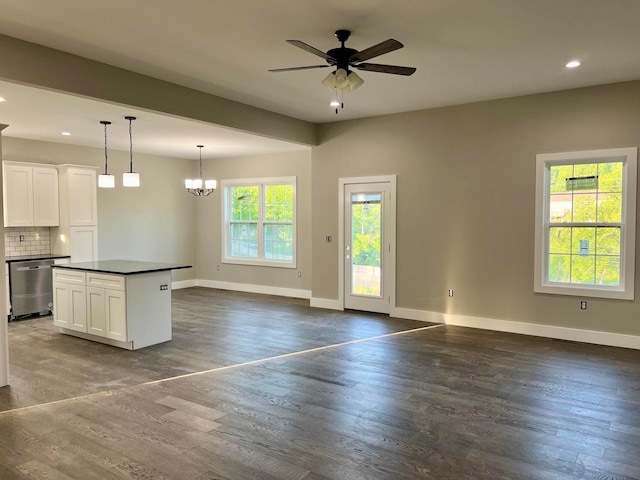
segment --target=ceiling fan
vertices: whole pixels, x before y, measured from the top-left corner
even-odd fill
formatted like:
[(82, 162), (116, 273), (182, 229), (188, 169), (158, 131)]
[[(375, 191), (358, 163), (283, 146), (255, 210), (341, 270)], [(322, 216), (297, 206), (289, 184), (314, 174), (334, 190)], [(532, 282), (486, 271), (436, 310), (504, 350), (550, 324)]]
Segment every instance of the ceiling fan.
[[(342, 46), (324, 52), (299, 40), (287, 40), (288, 43), (324, 59), (327, 64), (273, 69), (268, 71), (273, 72), (304, 70), (319, 68), (335, 67), (336, 69), (321, 82), (329, 88), (335, 88), (337, 97), (337, 91), (354, 90), (365, 82), (350, 69), (399, 75), (410, 76), (415, 72), (417, 68), (401, 66), (370, 63), (362, 63), (367, 60), (402, 48), (404, 44), (394, 39), (390, 39), (360, 51), (344, 46), (351, 34), (350, 30), (336, 30), (335, 35)], [(336, 107), (339, 105), (337, 100), (330, 105)]]

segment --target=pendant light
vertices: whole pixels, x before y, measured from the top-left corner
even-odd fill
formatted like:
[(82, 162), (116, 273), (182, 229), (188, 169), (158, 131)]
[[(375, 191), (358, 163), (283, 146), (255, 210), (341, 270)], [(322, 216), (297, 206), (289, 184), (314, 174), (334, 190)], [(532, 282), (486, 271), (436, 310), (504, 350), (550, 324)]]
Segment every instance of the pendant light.
[(200, 177), (197, 179), (185, 179), (185, 187), (189, 193), (191, 193), (195, 196), (207, 196), (214, 192), (217, 186), (216, 180), (203, 180), (202, 169), (202, 151), (203, 145), (197, 145), (197, 148), (199, 148), (199, 167)]
[(132, 121), (137, 119), (136, 117), (130, 116), (125, 116), (124, 118), (129, 121), (130, 152), (130, 168), (129, 172), (123, 173), (123, 186), (128, 187), (140, 187), (140, 179), (138, 173), (133, 172), (133, 166), (132, 143)]
[(100, 124), (104, 125), (104, 130), (105, 150), (104, 148), (105, 156), (105, 167), (104, 174), (100, 174), (98, 178), (98, 187), (103, 188), (115, 188), (115, 176), (108, 173), (108, 164), (107, 141), (107, 126), (112, 123), (109, 121), (100, 121)]

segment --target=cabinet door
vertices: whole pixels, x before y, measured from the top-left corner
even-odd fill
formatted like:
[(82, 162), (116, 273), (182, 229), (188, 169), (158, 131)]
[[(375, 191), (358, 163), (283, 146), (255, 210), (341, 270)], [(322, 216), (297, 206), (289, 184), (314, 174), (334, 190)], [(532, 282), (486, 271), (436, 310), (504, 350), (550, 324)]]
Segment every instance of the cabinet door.
[(106, 336), (106, 315), (105, 292), (103, 288), (93, 287), (87, 287), (87, 309), (88, 313), (87, 326), (87, 332), (91, 334), (102, 336)]
[(44, 167), (33, 167), (33, 220), (35, 226), (55, 226), (59, 225), (58, 188), (58, 172), (56, 168)]
[(23, 226), (33, 226), (33, 196), (32, 173), (32, 167), (8, 164), (3, 164), (3, 189), (4, 211), (4, 227)]
[(74, 330), (87, 333), (87, 312), (86, 287), (78, 285), (69, 285), (69, 295), (70, 317), (70, 324), (68, 328)]
[(54, 325), (63, 328), (69, 328), (70, 320), (69, 289), (70, 285), (65, 283), (54, 282), (53, 285), (54, 313)]
[(69, 168), (67, 172), (69, 205), (69, 222), (70, 226), (86, 226), (97, 225), (97, 210), (96, 173), (94, 169)]
[(71, 263), (82, 262), (92, 262), (98, 260), (97, 237), (97, 227), (93, 226), (94, 227), (70, 227), (70, 235), (69, 242), (71, 259)]
[(125, 292), (113, 290), (104, 289), (106, 309), (107, 329), (107, 338), (127, 342), (127, 328), (126, 309)]

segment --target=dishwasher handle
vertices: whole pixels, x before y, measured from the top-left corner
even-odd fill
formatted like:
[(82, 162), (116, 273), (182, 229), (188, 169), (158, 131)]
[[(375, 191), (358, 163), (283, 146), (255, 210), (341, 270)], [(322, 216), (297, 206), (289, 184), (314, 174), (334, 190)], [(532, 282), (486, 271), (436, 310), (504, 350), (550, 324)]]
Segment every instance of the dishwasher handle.
[(51, 265), (38, 265), (36, 266), (30, 266), (20, 267), (16, 268), (16, 271), (29, 271), (45, 269), (51, 269)]

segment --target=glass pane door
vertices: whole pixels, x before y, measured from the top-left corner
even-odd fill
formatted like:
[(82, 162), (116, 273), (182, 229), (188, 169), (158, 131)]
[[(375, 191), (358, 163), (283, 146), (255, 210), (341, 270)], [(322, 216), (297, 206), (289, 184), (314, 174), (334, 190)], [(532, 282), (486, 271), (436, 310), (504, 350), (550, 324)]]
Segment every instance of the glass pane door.
[(387, 275), (391, 249), (387, 220), (391, 203), (391, 185), (386, 182), (348, 184), (344, 186), (344, 288), (344, 308), (381, 313), (390, 313), (390, 293), (393, 288), (393, 275)]
[(382, 273), (381, 269), (382, 247), (382, 192), (374, 193), (356, 193), (351, 195), (351, 295), (356, 295), (382, 298)]

